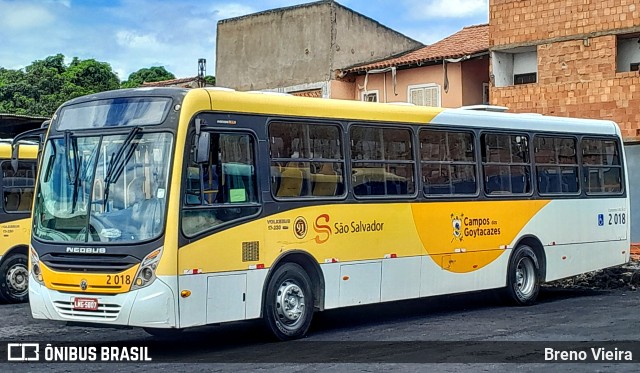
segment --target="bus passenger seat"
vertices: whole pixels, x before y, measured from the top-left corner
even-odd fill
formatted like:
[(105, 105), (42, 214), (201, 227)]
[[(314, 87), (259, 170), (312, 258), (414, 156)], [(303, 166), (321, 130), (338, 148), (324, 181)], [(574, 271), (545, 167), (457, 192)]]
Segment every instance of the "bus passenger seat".
[(303, 174), (301, 169), (297, 166), (293, 166), (293, 163), (289, 163), (281, 172), (281, 180), (276, 195), (278, 197), (296, 197), (301, 195), (302, 188), (303, 184)]
[(24, 190), (20, 196), (19, 200), (19, 204), (17, 208), (18, 211), (30, 211), (32, 206), (33, 196), (33, 191), (31, 190)]
[(19, 204), (20, 200), (20, 190), (18, 189), (7, 189), (9, 190), (5, 190), (4, 199), (4, 207), (5, 211), (17, 211), (18, 209)]

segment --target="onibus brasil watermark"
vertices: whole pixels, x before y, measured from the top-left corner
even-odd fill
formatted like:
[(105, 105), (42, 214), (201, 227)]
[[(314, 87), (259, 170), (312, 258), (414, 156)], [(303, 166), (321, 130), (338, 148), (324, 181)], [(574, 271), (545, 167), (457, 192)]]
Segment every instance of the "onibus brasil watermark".
[(52, 362), (127, 362), (153, 361), (150, 356), (148, 347), (144, 346), (53, 346), (50, 342), (43, 346), (39, 343), (7, 343), (7, 361)]

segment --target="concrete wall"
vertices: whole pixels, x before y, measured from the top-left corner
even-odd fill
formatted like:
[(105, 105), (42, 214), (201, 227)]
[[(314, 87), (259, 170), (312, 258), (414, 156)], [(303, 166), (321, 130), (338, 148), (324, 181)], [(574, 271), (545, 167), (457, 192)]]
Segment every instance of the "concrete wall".
[[(483, 94), (483, 88), (482, 83), (489, 81), (488, 68), (488, 55), (482, 59), (476, 59), (459, 63), (449, 63), (447, 69), (449, 84), (449, 92), (444, 92), (444, 74), (442, 64), (410, 68), (397, 71), (395, 93), (393, 85), (392, 73), (369, 74), (366, 91), (379, 91), (379, 102), (408, 102), (408, 86), (434, 83), (440, 86), (441, 107), (453, 108), (465, 105), (482, 104)], [(355, 91), (350, 99), (360, 100), (364, 87), (365, 75), (357, 75), (355, 82)]]
[(536, 72), (537, 74), (538, 69), (538, 65), (537, 52), (533, 51), (529, 52), (517, 53), (513, 55), (513, 73), (514, 75), (530, 73)]
[(639, 46), (640, 39), (636, 37), (637, 38), (622, 39), (618, 40), (617, 51), (618, 51), (617, 62), (617, 72), (626, 72), (630, 71), (630, 64), (640, 62), (640, 44)]
[(217, 85), (242, 90), (254, 90), (273, 89), (329, 81), (334, 78), (334, 71), (356, 64), (369, 62), (420, 47), (421, 44), (379, 24), (332, 1), (323, 1), (268, 11), (218, 22), (217, 35), (216, 66)]
[(631, 230), (631, 242), (640, 242), (640, 188), (634, 186), (640, 185), (640, 144), (635, 144), (633, 145), (626, 145), (625, 148), (628, 172), (627, 178), (628, 176), (630, 187), (629, 193), (630, 199), (630, 214), (631, 218), (630, 222)]
[(335, 9), (335, 44), (332, 49), (333, 53), (332, 69), (334, 70), (372, 61), (376, 61), (399, 54), (403, 52), (420, 48), (422, 44), (380, 24), (374, 20), (336, 4)]
[(491, 53), (491, 70), (494, 76), (494, 87), (500, 87), (510, 86), (514, 84), (513, 74), (513, 54), (495, 51)]
[(305, 7), (294, 7), (285, 12), (265, 12), (233, 19), (220, 21), (217, 28), (216, 61), (216, 78), (218, 86), (233, 88), (239, 90), (255, 90), (291, 86), (329, 80), (330, 76), (331, 34), (332, 23), (329, 14), (330, 9), (328, 5)]

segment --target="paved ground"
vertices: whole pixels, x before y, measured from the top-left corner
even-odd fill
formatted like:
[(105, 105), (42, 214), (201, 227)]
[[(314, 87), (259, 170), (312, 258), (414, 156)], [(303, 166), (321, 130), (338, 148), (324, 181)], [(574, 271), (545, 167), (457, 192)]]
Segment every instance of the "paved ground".
[[(591, 361), (592, 349), (602, 348), (620, 356), (623, 351), (631, 351), (634, 363), (640, 363), (640, 291), (544, 288), (539, 303), (531, 307), (504, 307), (489, 293), (451, 296), (329, 311), (317, 315), (309, 336), (303, 340), (284, 343), (273, 343), (259, 322), (238, 323), (187, 331), (176, 337), (163, 339), (152, 338), (140, 329), (97, 328), (31, 319), (27, 305), (0, 305), (0, 340), (12, 342), (40, 341), (43, 350), (47, 342), (59, 348), (73, 346), (101, 348), (106, 345), (148, 347), (153, 363), (105, 364), (91, 363), (62, 364), (28, 363), (0, 365), (1, 371), (130, 371), (202, 369), (217, 371), (272, 371), (285, 372), (312, 371), (381, 371), (390, 369), (408, 371), (503, 371), (516, 369), (530, 371), (551, 367), (544, 361), (546, 347), (559, 351), (585, 351)], [(554, 371), (639, 371), (640, 364), (597, 363), (559, 364), (553, 366)], [(0, 345), (0, 361), (6, 361), (6, 342)]]

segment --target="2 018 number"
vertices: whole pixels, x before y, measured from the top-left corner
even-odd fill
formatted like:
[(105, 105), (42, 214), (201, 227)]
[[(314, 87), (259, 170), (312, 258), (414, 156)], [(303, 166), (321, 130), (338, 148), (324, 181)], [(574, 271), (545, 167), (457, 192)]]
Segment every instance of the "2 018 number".
[(626, 224), (626, 214), (624, 213), (617, 213), (613, 214), (608, 214), (609, 219), (608, 223), (609, 225), (613, 225)]
[(110, 285), (112, 284), (117, 285), (122, 285), (126, 284), (127, 285), (131, 284), (131, 276), (129, 275), (107, 275), (107, 284)]

